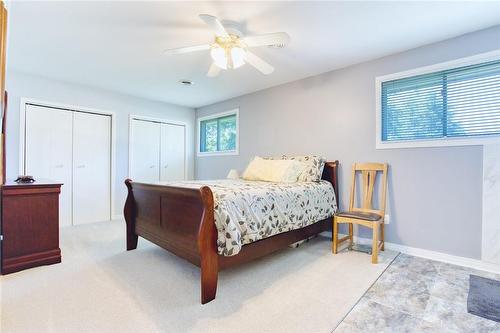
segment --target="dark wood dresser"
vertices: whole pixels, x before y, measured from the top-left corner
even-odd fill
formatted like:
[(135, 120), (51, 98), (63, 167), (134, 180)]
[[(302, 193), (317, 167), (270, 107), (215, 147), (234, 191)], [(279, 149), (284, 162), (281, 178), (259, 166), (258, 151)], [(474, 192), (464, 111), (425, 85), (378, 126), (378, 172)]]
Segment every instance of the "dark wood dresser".
[(7, 182), (1, 189), (1, 232), (2, 236), (1, 247), (1, 274), (7, 274), (33, 267), (61, 262), (61, 252), (59, 246), (59, 192), (62, 184), (44, 180), (38, 180), (33, 183), (23, 183)]

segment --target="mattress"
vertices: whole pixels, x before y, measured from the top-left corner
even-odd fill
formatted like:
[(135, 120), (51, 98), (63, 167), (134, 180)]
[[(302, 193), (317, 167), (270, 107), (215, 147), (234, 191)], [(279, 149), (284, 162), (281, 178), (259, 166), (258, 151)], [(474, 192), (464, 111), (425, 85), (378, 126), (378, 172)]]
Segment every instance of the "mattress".
[(334, 190), (331, 183), (324, 180), (316, 182), (279, 183), (256, 181), (234, 180), (214, 180), (212, 181), (189, 181), (160, 183), (164, 185), (194, 188), (207, 186), (212, 190), (214, 198), (214, 208), (215, 222), (218, 233), (217, 245), (219, 254), (226, 256), (237, 255), (244, 245), (281, 233), (307, 226), (333, 216), (337, 208)]

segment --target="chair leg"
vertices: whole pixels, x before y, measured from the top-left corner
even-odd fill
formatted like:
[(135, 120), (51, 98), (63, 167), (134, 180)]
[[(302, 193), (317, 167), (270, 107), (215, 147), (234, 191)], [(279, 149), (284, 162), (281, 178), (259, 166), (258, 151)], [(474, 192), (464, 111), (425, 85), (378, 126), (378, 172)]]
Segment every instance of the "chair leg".
[(378, 231), (379, 223), (377, 222), (373, 222), (372, 225), (373, 234), (372, 245), (372, 264), (377, 264), (378, 262), (378, 237), (379, 229)]
[(385, 251), (385, 223), (383, 220), (380, 227), (381, 229), (380, 239), (382, 243), (381, 250), (384, 251)]
[(334, 216), (333, 219), (333, 225), (332, 236), (333, 240), (332, 245), (332, 250), (333, 254), (337, 254), (338, 240), (338, 226), (337, 217)]
[(353, 223), (349, 223), (349, 247), (352, 248), (353, 244)]

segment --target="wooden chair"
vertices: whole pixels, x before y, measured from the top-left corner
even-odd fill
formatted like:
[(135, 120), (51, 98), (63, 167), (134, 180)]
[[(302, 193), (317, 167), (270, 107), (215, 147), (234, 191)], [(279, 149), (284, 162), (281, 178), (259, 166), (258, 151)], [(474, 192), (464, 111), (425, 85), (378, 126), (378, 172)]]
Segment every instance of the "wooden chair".
[[(384, 250), (384, 224), (387, 184), (387, 177), (388, 163), (355, 163), (352, 168), (351, 190), (350, 194), (349, 209), (345, 212), (340, 212), (335, 215), (333, 219), (333, 237), (332, 252), (336, 255), (339, 243), (349, 240), (349, 246), (353, 245), (353, 223), (373, 229), (372, 250), (372, 263), (376, 264), (378, 261), (378, 250)], [(376, 210), (373, 205), (373, 196), (376, 178), (378, 174), (382, 174), (380, 204)], [(355, 198), (357, 173), (361, 173), (362, 182), (361, 191), (361, 207), (355, 207)], [(345, 223), (349, 224), (349, 235), (338, 240), (338, 224)]]

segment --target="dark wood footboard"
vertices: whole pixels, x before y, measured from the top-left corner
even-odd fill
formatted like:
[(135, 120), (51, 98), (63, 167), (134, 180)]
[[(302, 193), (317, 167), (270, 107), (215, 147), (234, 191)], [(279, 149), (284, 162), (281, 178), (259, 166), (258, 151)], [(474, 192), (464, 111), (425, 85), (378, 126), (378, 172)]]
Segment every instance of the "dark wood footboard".
[[(219, 256), (217, 252), (217, 232), (214, 217), (214, 205), (213, 196), (210, 188), (205, 186), (198, 189), (194, 189), (151, 184), (137, 183), (127, 179), (125, 183), (129, 192), (124, 209), (127, 233), (127, 250), (132, 250), (137, 247), (138, 235), (200, 267), (201, 271), (201, 303), (204, 304), (214, 299), (216, 295), (218, 270), (249, 261), (284, 248), (288, 245), (332, 228), (330, 219), (320, 221), (312, 225), (273, 236), (244, 246), (237, 255), (228, 257)], [(338, 162), (326, 162), (323, 178), (331, 182), (334, 188), (338, 204), (337, 170)]]
[(203, 304), (215, 298), (217, 283), (218, 264), (217, 245), (217, 233), (214, 221), (214, 213), (213, 196), (211, 190), (206, 186), (199, 189), (194, 189), (139, 183), (133, 182), (129, 178), (125, 182), (128, 189), (128, 195), (125, 206), (124, 212), (127, 228), (127, 250), (134, 250), (137, 246), (138, 235), (200, 267), (201, 271), (201, 300)]

